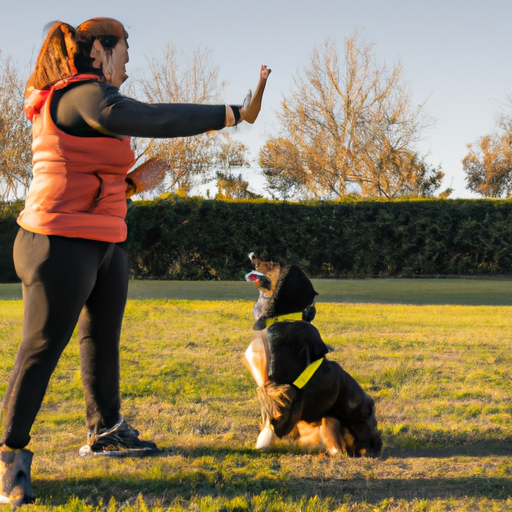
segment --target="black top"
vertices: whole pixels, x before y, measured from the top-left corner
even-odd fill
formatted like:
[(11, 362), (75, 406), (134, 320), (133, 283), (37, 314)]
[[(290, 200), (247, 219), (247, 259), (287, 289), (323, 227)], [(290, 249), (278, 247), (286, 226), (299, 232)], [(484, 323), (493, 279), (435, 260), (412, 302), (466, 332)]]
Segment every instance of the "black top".
[(161, 138), (169, 138), (191, 136), (211, 130), (221, 130), (225, 123), (225, 105), (174, 104), (147, 104), (121, 95), (118, 88), (104, 83), (92, 80), (71, 84), (66, 88), (55, 91), (50, 110), (52, 118), (59, 129), (70, 135), (82, 137), (115, 136), (123, 136)]

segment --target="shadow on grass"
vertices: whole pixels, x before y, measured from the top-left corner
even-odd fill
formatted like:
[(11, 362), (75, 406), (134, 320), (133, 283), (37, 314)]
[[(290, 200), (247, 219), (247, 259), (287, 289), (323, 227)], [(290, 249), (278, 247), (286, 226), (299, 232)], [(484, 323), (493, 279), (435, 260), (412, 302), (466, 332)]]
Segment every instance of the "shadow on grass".
[(384, 449), (383, 458), (449, 458), (457, 456), (478, 457), (497, 457), (512, 456), (512, 439), (504, 441), (483, 441), (457, 446), (429, 447), (422, 446), (412, 449), (407, 449), (399, 447)]
[(512, 481), (505, 477), (487, 477), (473, 476), (461, 478), (366, 479), (359, 473), (348, 479), (337, 479), (285, 477), (278, 479), (255, 477), (251, 479), (217, 471), (209, 473), (198, 469), (194, 474), (171, 474), (165, 477), (143, 478), (123, 477), (85, 478), (80, 480), (72, 478), (56, 481), (36, 479), (33, 486), (39, 502), (49, 505), (62, 505), (68, 502), (71, 497), (76, 497), (91, 505), (106, 504), (113, 497), (118, 503), (132, 501), (141, 493), (148, 504), (169, 505), (177, 499), (188, 500), (207, 496), (230, 499), (243, 495), (250, 497), (270, 492), (277, 499), (286, 499), (298, 502), (302, 499), (317, 496), (323, 499), (330, 498), (339, 504), (347, 501), (377, 503), (390, 498), (397, 500), (467, 498), (507, 499), (512, 493)]
[[(238, 496), (245, 496), (249, 501), (254, 497), (270, 494), (274, 500), (290, 500), (293, 504), (312, 497), (334, 500), (337, 506), (348, 501), (373, 503), (392, 498), (396, 500), (481, 498), (503, 500), (512, 495), (512, 479), (504, 475), (476, 475), (449, 477), (379, 478), (370, 464), (358, 471), (343, 472), (343, 458), (339, 458), (340, 470), (334, 478), (326, 478), (324, 474), (317, 477), (310, 469), (308, 477), (297, 475), (292, 471), (283, 471), (279, 458), (285, 454), (298, 455), (309, 453), (295, 446), (279, 445), (268, 451), (258, 451), (249, 447), (243, 448), (202, 446), (188, 449), (180, 446), (167, 446), (141, 463), (111, 464), (113, 457), (92, 457), (95, 462), (87, 471), (97, 471), (101, 476), (74, 477), (59, 475), (54, 479), (34, 478), (33, 487), (40, 504), (55, 506), (67, 504), (73, 496), (93, 506), (107, 503), (113, 498), (118, 503), (134, 503), (140, 493), (149, 506), (169, 506), (181, 500), (185, 501), (207, 497), (230, 500)], [(512, 437), (499, 441), (479, 441), (461, 446), (408, 449), (396, 446), (385, 449), (382, 459), (395, 458), (445, 458), (457, 456), (482, 457), (512, 455)], [(292, 464), (309, 464), (298, 459)], [(183, 464), (175, 457), (183, 457)]]
[(404, 437), (396, 436), (390, 439), (384, 438), (383, 458), (418, 458), (422, 457), (437, 458), (448, 458), (456, 456), (481, 457), (504, 456), (508, 456), (512, 455), (512, 437), (488, 438), (477, 436), (470, 439), (465, 435), (449, 435), (441, 438), (433, 439), (427, 437), (413, 439)]
[[(441, 459), (459, 456), (474, 457), (505, 457), (512, 456), (512, 437), (500, 439), (484, 440), (476, 439), (470, 442), (454, 439), (452, 444), (435, 444), (427, 442), (418, 442), (413, 446), (407, 446), (407, 443), (400, 445), (400, 441), (393, 445), (387, 445), (385, 440), (382, 454), (380, 459), (385, 460), (391, 458), (430, 458)], [(193, 459), (204, 457), (224, 458), (228, 456), (236, 456), (254, 460), (266, 459), (270, 456), (295, 455), (327, 455), (323, 448), (309, 450), (296, 444), (282, 444), (273, 445), (269, 450), (257, 450), (251, 447), (241, 448), (236, 448), (224, 446), (214, 447), (208, 445), (191, 448), (176, 446), (160, 447), (160, 451), (149, 454), (135, 454), (117, 455), (113, 457), (101, 456), (93, 457), (97, 460), (105, 459), (142, 458), (146, 459), (176, 456)]]
[[(512, 437), (500, 439), (486, 440), (476, 439), (471, 442), (456, 440), (451, 444), (436, 445), (427, 442), (423, 443), (418, 443), (413, 446), (409, 446), (397, 444), (387, 446), (385, 438), (383, 452), (380, 459), (385, 460), (391, 458), (431, 458), (440, 459), (461, 456), (484, 458), (485, 457), (507, 457), (512, 456)], [(181, 447), (163, 447), (161, 451), (152, 457), (165, 457), (169, 455), (176, 455), (188, 458), (198, 458), (208, 456), (218, 457), (222, 458), (228, 456), (241, 456), (250, 459), (268, 458), (269, 455), (281, 456), (286, 454), (295, 455), (316, 454), (327, 455), (324, 449), (310, 450), (295, 444), (279, 444), (267, 450), (260, 451), (253, 448), (246, 448), (234, 449), (230, 447), (217, 447), (206, 446), (189, 449)]]

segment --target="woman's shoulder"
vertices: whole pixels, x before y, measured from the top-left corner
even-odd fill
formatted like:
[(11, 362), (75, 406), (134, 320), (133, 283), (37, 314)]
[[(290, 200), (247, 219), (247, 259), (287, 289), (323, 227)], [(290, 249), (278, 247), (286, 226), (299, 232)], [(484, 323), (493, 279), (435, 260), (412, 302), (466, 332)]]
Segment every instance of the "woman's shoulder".
[(109, 103), (116, 98), (120, 97), (119, 89), (101, 81), (90, 79), (69, 83), (66, 87), (56, 90), (54, 94), (57, 101), (69, 101), (76, 105), (85, 104), (96, 104), (105, 102)]
[(117, 102), (120, 96), (118, 89), (98, 80), (91, 79), (71, 82), (64, 87), (54, 90), (53, 97), (50, 107), (50, 112), (53, 120), (60, 129), (72, 135), (81, 135), (85, 132), (92, 136), (97, 136), (97, 130), (91, 126), (97, 127), (103, 125), (104, 111), (111, 105)]

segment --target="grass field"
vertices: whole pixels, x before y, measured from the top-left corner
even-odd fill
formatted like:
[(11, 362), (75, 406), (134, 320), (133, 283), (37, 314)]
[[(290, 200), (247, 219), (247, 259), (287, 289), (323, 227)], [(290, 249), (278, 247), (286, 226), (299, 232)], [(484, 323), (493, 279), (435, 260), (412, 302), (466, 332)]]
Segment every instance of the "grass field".
[[(155, 440), (163, 450), (158, 456), (142, 459), (79, 458), (78, 449), (86, 440), (76, 336), (67, 348), (52, 379), (45, 401), (34, 427), (30, 448), (34, 451), (33, 484), (39, 502), (26, 510), (122, 511), (340, 511), (369, 512), (392, 511), (512, 510), (512, 335), (511, 280), (433, 280), (386, 280), (314, 281), (320, 294), (315, 324), (334, 351), (329, 356), (350, 372), (376, 401), (378, 422), (384, 438), (384, 454), (379, 460), (329, 457), (321, 451), (310, 453), (281, 441), (270, 452), (256, 452), (253, 447), (258, 433), (259, 408), (255, 386), (239, 358), (250, 340), (255, 289), (245, 283), (156, 283), (132, 282), (121, 343), (123, 415), (147, 437)], [(18, 299), (0, 301), (0, 396), (5, 386), (21, 336), (22, 304)], [(5, 298), (8, 293), (2, 285), (0, 295)], [(198, 300), (198, 292), (210, 300)]]
[[(313, 279), (314, 287), (319, 294), (318, 302), (409, 304), (504, 305), (512, 305), (512, 278), (479, 279), (459, 278), (441, 279), (349, 279), (345, 280)], [(243, 281), (129, 281), (129, 299), (214, 300), (257, 300), (257, 291), (254, 286)], [(0, 284), (0, 300), (14, 300), (22, 298), (20, 284)]]

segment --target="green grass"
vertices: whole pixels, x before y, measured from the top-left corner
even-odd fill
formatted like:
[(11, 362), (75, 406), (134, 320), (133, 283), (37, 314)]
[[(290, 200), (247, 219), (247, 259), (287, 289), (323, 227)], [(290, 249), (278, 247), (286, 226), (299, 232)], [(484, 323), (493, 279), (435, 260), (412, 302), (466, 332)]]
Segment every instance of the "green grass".
[[(401, 304), (419, 304), (500, 305), (512, 305), (512, 279), (504, 278), (485, 279), (477, 278), (431, 279), (349, 279), (345, 280), (317, 279), (312, 280), (318, 294), (318, 302), (323, 302)], [(258, 293), (255, 286), (244, 281), (140, 281), (132, 280), (129, 284), (129, 299), (218, 300), (256, 300)], [(14, 300), (22, 298), (20, 284), (0, 284), (0, 300)]]
[[(35, 424), (30, 448), (34, 451), (33, 484), (39, 502), (26, 510), (221, 511), (340, 511), (355, 512), (395, 511), (512, 510), (512, 377), (512, 309), (506, 305), (450, 305), (448, 297), (462, 296), (459, 302), (480, 298), (480, 303), (506, 304), (508, 281), (469, 280), (464, 296), (459, 280), (412, 281), (390, 280), (341, 281), (347, 287), (340, 291), (340, 282), (315, 281), (315, 287), (335, 302), (319, 303), (316, 323), (326, 343), (334, 349), (329, 357), (339, 362), (376, 400), (378, 421), (384, 438), (384, 455), (378, 460), (329, 457), (321, 451), (309, 452), (281, 441), (269, 452), (258, 452), (253, 449), (258, 432), (259, 410), (255, 387), (240, 358), (251, 338), (251, 315), (255, 291), (249, 284), (241, 283), (253, 296), (246, 300), (130, 300), (127, 307), (121, 348), (123, 413), (146, 437), (154, 439), (164, 451), (158, 456), (142, 459), (80, 458), (76, 453), (86, 438), (76, 336), (71, 342), (60, 361)], [(22, 304), (18, 299), (0, 302), (0, 396), (4, 391), (21, 335)], [(422, 305), (420, 287), (411, 292), (409, 285), (422, 286), (428, 303), (444, 293), (446, 305)], [(378, 304), (386, 293), (398, 299), (414, 295), (408, 305)], [(147, 283), (147, 291), (131, 287), (130, 294), (152, 295), (163, 292), (158, 283)], [(239, 282), (220, 288), (218, 295), (238, 293)], [(356, 295), (367, 298), (350, 304)]]

